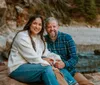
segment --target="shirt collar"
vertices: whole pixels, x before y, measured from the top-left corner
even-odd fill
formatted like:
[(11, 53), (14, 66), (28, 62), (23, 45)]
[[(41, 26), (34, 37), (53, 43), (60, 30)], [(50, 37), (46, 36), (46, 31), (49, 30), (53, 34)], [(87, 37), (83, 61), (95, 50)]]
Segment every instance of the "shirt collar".
[(59, 38), (61, 34), (59, 30), (58, 33), (57, 38)]

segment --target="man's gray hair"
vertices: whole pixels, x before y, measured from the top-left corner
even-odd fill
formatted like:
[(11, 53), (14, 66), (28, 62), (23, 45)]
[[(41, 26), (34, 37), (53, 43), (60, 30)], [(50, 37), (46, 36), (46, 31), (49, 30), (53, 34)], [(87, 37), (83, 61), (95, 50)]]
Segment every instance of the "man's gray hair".
[(58, 24), (58, 20), (57, 19), (53, 17), (50, 17), (46, 19), (45, 24), (46, 26), (49, 22), (53, 21), (56, 21)]

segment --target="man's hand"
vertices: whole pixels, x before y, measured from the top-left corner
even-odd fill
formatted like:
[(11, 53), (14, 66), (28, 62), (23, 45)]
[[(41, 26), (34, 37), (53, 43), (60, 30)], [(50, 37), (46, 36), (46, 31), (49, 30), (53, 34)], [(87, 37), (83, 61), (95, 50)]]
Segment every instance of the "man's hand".
[(42, 58), (42, 59), (47, 61), (50, 65), (53, 65), (54, 64), (54, 60), (51, 58)]
[(54, 66), (59, 69), (61, 69), (65, 67), (65, 65), (63, 61), (59, 60), (57, 60)]

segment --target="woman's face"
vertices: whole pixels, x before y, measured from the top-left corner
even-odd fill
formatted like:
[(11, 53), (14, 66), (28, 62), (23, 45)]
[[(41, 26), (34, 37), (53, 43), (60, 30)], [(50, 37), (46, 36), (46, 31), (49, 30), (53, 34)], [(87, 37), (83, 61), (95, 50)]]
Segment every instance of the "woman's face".
[(35, 35), (39, 33), (42, 29), (42, 22), (41, 18), (36, 18), (32, 23), (30, 27), (30, 32), (31, 30), (32, 35)]

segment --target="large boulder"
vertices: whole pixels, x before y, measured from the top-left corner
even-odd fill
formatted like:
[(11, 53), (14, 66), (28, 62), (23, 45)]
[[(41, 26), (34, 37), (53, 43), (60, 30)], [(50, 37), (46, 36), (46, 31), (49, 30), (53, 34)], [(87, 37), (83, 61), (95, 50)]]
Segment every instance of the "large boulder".
[(100, 49), (96, 49), (95, 51), (94, 49), (94, 54), (96, 55), (100, 55)]
[[(6, 45), (6, 38), (4, 36), (0, 36), (0, 48), (5, 49)], [(2, 50), (1, 49), (1, 51), (2, 51)]]
[[(0, 66), (0, 85), (45, 85), (42, 83), (34, 83), (28, 84), (17, 81), (13, 79), (8, 76), (8, 70), (7, 65), (3, 64), (1, 65)], [(6, 63), (7, 63), (7, 62), (6, 61)]]
[(99, 71), (100, 73), (100, 55), (95, 55), (94, 52), (82, 52), (78, 53), (79, 60), (77, 65), (76, 66), (77, 70), (84, 73), (85, 71), (85, 73), (88, 72), (88, 73), (91, 72), (98, 72)]
[(5, 19), (6, 9), (7, 9), (5, 0), (0, 0), (0, 25), (1, 27), (4, 23)]

